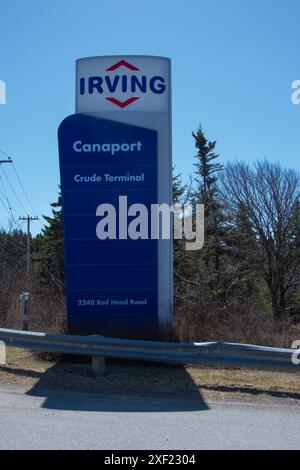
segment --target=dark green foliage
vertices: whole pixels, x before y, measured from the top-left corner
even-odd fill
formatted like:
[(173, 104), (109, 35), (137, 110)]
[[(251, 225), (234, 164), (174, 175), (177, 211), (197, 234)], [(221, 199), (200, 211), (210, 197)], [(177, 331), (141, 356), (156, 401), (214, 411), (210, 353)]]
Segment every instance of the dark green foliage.
[(42, 231), (42, 234), (37, 236), (35, 240), (35, 249), (37, 252), (36, 261), (38, 261), (38, 268), (41, 279), (44, 283), (49, 283), (62, 289), (64, 286), (64, 248), (63, 235), (62, 212), (62, 203), (61, 196), (59, 193), (58, 201), (51, 204), (52, 210), (52, 217), (48, 216), (43, 216), (47, 224)]
[(7, 233), (3, 228), (0, 232), (0, 247), (1, 271), (5, 272), (6, 269), (12, 267), (14, 268), (25, 267), (26, 263), (26, 235), (21, 230), (16, 229)]
[(203, 203), (207, 214), (212, 210), (214, 210), (215, 200), (215, 196), (217, 192), (217, 188), (216, 184), (217, 180), (217, 173), (222, 170), (223, 166), (218, 162), (213, 162), (220, 156), (214, 152), (217, 141), (208, 141), (201, 126), (200, 125), (196, 132), (191, 132), (195, 140), (195, 145), (197, 149), (196, 162), (194, 165), (196, 169), (195, 174), (196, 189), (194, 195), (195, 202)]
[(216, 141), (209, 141), (205, 136), (203, 129), (200, 125), (196, 132), (191, 133), (195, 140), (195, 146), (197, 150), (195, 166), (194, 182), (192, 194), (192, 202), (204, 205), (205, 226), (204, 235), (204, 246), (202, 250), (194, 254), (195, 263), (198, 274), (198, 283), (201, 284), (201, 295), (198, 300), (202, 309), (206, 301), (219, 303), (224, 295), (226, 289), (223, 283), (223, 271), (224, 269), (222, 256), (226, 253), (226, 228), (222, 206), (219, 200), (218, 191), (218, 174), (223, 168), (219, 162), (216, 162), (219, 156), (215, 151)]
[(179, 204), (183, 202), (183, 197), (185, 193), (187, 188), (186, 185), (183, 185), (182, 180), (181, 174), (179, 174), (175, 175), (174, 172), (175, 168), (173, 168), (172, 186), (173, 196), (173, 203), (175, 204)]

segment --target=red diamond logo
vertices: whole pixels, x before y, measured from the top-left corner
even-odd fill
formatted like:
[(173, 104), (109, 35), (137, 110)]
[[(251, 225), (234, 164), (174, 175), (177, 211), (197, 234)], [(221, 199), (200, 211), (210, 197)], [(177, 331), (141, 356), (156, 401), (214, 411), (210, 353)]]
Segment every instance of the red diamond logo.
[[(112, 72), (120, 68), (120, 67), (124, 67), (130, 70), (131, 71), (140, 71), (137, 67), (122, 59), (106, 69), (106, 71)], [(113, 97), (109, 97), (104, 99), (112, 103), (121, 108), (124, 108), (131, 104), (139, 99), (139, 97), (132, 97), (124, 101), (121, 101)]]
[(139, 71), (139, 69), (133, 65), (124, 60), (121, 60), (118, 62), (106, 69), (106, 71), (114, 71), (119, 68), (123, 66), (127, 68), (132, 71)]
[(115, 98), (111, 97), (105, 99), (107, 100), (118, 106), (122, 108), (124, 108), (130, 104), (138, 100), (140, 98), (138, 97), (134, 97), (130, 98), (123, 102)]

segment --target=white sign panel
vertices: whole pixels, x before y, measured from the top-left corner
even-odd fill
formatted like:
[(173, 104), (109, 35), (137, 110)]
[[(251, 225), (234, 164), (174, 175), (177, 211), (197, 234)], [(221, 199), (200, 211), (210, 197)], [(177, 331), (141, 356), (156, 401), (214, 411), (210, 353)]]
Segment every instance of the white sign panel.
[(121, 110), (132, 111), (165, 112), (170, 111), (170, 60), (166, 58), (146, 56), (107, 56), (78, 59), (76, 65), (76, 112), (119, 111)]

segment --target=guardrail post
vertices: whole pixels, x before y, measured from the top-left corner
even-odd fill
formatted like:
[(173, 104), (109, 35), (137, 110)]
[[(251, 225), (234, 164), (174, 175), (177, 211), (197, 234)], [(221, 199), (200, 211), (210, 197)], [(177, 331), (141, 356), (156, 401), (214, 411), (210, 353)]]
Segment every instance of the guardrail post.
[(99, 376), (103, 376), (105, 372), (105, 357), (101, 356), (92, 356), (92, 368), (93, 374), (95, 377)]
[(4, 342), (2, 341), (0, 341), (0, 365), (6, 365), (6, 346)]
[(28, 303), (30, 294), (27, 292), (25, 292), (20, 295), (20, 313), (22, 325), (22, 330), (24, 331), (28, 331), (28, 320), (29, 320)]

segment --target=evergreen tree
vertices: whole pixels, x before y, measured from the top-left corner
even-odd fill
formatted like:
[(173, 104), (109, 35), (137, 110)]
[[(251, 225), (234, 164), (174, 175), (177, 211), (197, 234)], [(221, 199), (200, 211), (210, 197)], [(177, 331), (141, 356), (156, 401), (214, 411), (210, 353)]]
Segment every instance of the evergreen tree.
[(192, 134), (195, 140), (195, 145), (197, 149), (197, 154), (195, 155), (196, 163), (194, 163), (195, 168), (194, 187), (192, 197), (193, 204), (204, 204), (204, 248), (194, 255), (198, 272), (198, 281), (200, 286), (199, 303), (202, 306), (204, 301), (217, 301), (222, 297), (223, 291), (221, 275), (222, 271), (222, 262), (221, 258), (225, 251), (224, 243), (225, 235), (225, 229), (223, 211), (218, 196), (217, 174), (223, 169), (222, 165), (215, 160), (220, 156), (215, 151), (216, 141), (208, 141), (201, 126)]
[(205, 205), (205, 213), (207, 217), (216, 209), (216, 202), (215, 198), (217, 191), (217, 185), (216, 187), (217, 178), (216, 173), (222, 170), (223, 168), (222, 164), (213, 162), (220, 156), (214, 152), (217, 141), (208, 141), (200, 124), (196, 132), (191, 132), (195, 140), (195, 145), (198, 150), (195, 157), (197, 161), (194, 164), (196, 171), (195, 181), (197, 186), (196, 189), (196, 200), (201, 201), (201, 203)]
[(259, 294), (258, 286), (259, 284), (255, 271), (256, 245), (256, 238), (249, 219), (246, 208), (243, 204), (240, 204), (236, 217), (232, 219), (229, 215), (226, 219), (227, 230), (226, 233), (226, 260), (223, 278), (224, 288), (226, 288), (226, 302), (234, 303), (236, 306), (244, 302), (245, 297), (249, 297)]
[(183, 196), (186, 191), (186, 185), (183, 185), (182, 181), (181, 174), (179, 174), (175, 175), (174, 172), (175, 168), (173, 168), (172, 185), (173, 199), (173, 203), (176, 204), (180, 204), (183, 202), (182, 199)]
[(0, 232), (0, 248), (1, 270), (5, 271), (9, 268), (13, 268), (18, 269), (26, 267), (26, 253), (27, 237), (25, 233), (18, 229), (15, 229), (7, 233), (3, 228)]
[(39, 262), (39, 271), (42, 281), (52, 284), (60, 288), (64, 288), (64, 242), (62, 218), (62, 202), (61, 195), (59, 192), (58, 201), (51, 204), (52, 210), (52, 216), (43, 216), (47, 224), (42, 231), (42, 234), (37, 236), (35, 242), (35, 247), (38, 253), (37, 259)]

